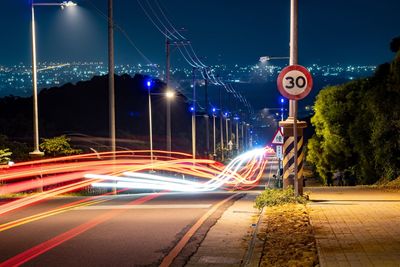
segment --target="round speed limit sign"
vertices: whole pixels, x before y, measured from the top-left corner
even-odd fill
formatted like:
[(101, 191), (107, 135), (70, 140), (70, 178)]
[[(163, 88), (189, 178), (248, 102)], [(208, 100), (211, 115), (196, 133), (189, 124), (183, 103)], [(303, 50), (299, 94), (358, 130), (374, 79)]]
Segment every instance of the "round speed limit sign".
[(312, 88), (313, 82), (310, 72), (304, 67), (299, 65), (290, 65), (292, 66), (285, 67), (280, 73), (277, 80), (277, 85), (280, 92), (283, 96), (291, 100), (299, 100), (305, 98), (310, 92)]

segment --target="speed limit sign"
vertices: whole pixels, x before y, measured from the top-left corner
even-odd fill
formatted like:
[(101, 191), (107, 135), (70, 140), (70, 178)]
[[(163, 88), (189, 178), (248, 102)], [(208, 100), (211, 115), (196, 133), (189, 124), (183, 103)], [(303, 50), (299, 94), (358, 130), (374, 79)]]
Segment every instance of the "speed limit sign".
[(277, 85), (280, 92), (283, 96), (291, 100), (299, 100), (305, 98), (310, 92), (312, 88), (313, 82), (310, 72), (304, 67), (299, 65), (290, 65), (292, 66), (285, 67), (280, 73), (277, 80)]

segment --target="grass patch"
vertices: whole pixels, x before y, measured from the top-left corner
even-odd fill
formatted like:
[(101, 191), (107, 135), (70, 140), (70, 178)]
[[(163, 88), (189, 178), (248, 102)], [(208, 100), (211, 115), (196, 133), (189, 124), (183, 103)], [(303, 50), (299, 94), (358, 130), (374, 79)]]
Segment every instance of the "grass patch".
[(266, 207), (278, 206), (291, 203), (296, 203), (305, 204), (307, 201), (307, 197), (301, 196), (295, 196), (293, 188), (283, 189), (267, 189), (257, 196), (255, 203), (255, 207), (261, 210), (262, 208), (268, 206)]

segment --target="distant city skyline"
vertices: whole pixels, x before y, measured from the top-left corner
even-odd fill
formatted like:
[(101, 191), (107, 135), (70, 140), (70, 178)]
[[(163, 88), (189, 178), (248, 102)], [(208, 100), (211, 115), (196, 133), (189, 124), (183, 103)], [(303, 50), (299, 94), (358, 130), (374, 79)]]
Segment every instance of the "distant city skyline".
[[(107, 64), (103, 62), (43, 62), (38, 65), (38, 83), (39, 89), (48, 88), (55, 86), (60, 86), (66, 83), (70, 82), (74, 83), (80, 81), (90, 80), (93, 76), (107, 75)], [(224, 82), (235, 84), (242, 88), (241, 84), (275, 82), (278, 74), (283, 66), (258, 63), (254, 65), (228, 65), (222, 64), (212, 66), (213, 71), (223, 77)], [(30, 96), (32, 93), (31, 66), (21, 63), (12, 65), (0, 65), (0, 97), (9, 95), (22, 96)], [(333, 64), (335, 65), (327, 65), (313, 64), (306, 66), (315, 77), (320, 80), (324, 77), (339, 77), (345, 80), (351, 80), (368, 76), (372, 74), (376, 67), (374, 66), (348, 65)], [(165, 75), (164, 68), (158, 65), (139, 64), (118, 64), (114, 67), (117, 75), (128, 74), (132, 76), (136, 74), (146, 75), (163, 80)], [(171, 86), (185, 90), (190, 90), (189, 85), (192, 79), (192, 69), (188, 67), (178, 67), (176, 66), (171, 68)], [(197, 70), (196, 75), (197, 80), (203, 79), (202, 75)], [(322, 88), (315, 88), (318, 90)]]
[[(246, 4), (238, 0), (214, 1), (150, 0), (140, 2), (150, 15), (152, 10), (147, 4), (147, 1), (156, 12), (159, 4), (168, 18), (177, 28), (185, 28), (182, 34), (190, 40), (196, 52), (207, 65), (226, 64), (235, 64), (246, 65), (255, 64), (260, 56), (287, 56), (289, 39), (289, 0), (281, 1), (251, 1)], [(318, 64), (367, 65), (377, 65), (391, 60), (393, 56), (389, 49), (389, 43), (393, 37), (400, 35), (397, 18), (400, 10), (400, 0), (387, 0), (380, 4), (373, 0), (338, 1), (299, 1), (299, 62), (304, 65)], [(38, 7), (36, 11), (38, 58), (38, 62), (53, 61), (71, 62), (76, 61), (106, 61), (107, 51), (107, 24), (105, 19), (107, 0), (76, 0), (79, 6), (70, 10), (53, 7)], [(114, 1), (115, 11), (115, 21), (124, 31), (130, 41), (116, 28), (116, 64), (148, 64), (133, 46), (134, 45), (153, 63), (164, 64), (165, 38), (156, 28), (148, 18), (137, 1), (120, 0)], [(0, 22), (3, 26), (3, 31), (0, 37), (0, 65), (29, 64), (31, 59), (30, 52), (30, 0), (8, 1), (2, 4)], [(173, 49), (172, 58), (172, 65), (184, 67), (185, 63), (179, 52)]]

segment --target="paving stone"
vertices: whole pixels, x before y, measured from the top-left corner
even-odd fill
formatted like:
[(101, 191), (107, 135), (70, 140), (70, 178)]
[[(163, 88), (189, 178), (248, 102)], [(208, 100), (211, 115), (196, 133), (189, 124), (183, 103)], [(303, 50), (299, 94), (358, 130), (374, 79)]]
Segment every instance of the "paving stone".
[[(376, 190), (357, 188), (306, 188), (311, 192), (310, 199), (325, 200), (322, 202), (315, 202), (310, 205), (310, 213), (311, 219), (314, 229), (320, 256), (320, 263), (322, 267), (353, 266), (400, 266), (400, 227), (398, 227), (400, 220), (400, 193), (390, 193)], [(332, 255), (336, 260), (332, 261)]]

